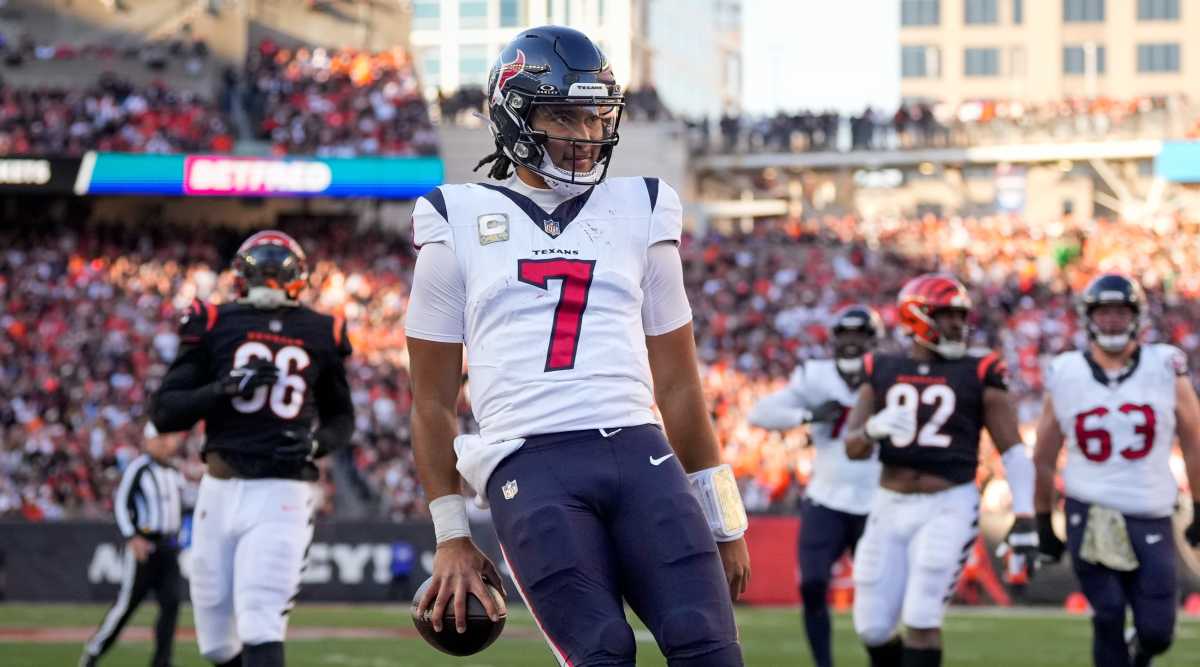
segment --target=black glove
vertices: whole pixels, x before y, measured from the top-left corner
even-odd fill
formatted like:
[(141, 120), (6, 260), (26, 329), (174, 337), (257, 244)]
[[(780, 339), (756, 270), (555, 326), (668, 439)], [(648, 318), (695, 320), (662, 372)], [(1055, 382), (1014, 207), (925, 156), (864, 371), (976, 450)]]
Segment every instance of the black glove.
[(271, 361), (261, 358), (254, 358), (246, 365), (233, 369), (223, 378), (216, 383), (218, 391), (223, 396), (248, 398), (258, 387), (274, 385), (278, 379), (279, 373), (277, 366)]
[(817, 423), (823, 423), (836, 422), (841, 416), (845, 409), (843, 405), (834, 400), (829, 400), (814, 408), (811, 412), (811, 421)]
[(1012, 552), (1024, 558), (1029, 573), (1031, 576), (1036, 563), (1039, 550), (1038, 546), (1040, 542), (1035, 522), (1032, 517), (1024, 516), (1017, 516), (1014, 521), (1006, 537), (1006, 543)]
[(1036, 517), (1038, 540), (1038, 549), (1043, 560), (1054, 562), (1060, 561), (1065, 550), (1065, 544), (1057, 535), (1054, 530), (1051, 519), (1051, 513), (1038, 513)]
[(318, 443), (315, 437), (308, 430), (285, 430), (282, 434), (286, 440), (285, 444), (276, 447), (272, 453), (274, 460), (280, 463), (294, 465), (305, 463), (313, 458), (317, 451)]
[(1191, 547), (1195, 547), (1200, 546), (1200, 502), (1193, 500), (1193, 518), (1191, 523), (1185, 531), (1184, 534), (1186, 540)]

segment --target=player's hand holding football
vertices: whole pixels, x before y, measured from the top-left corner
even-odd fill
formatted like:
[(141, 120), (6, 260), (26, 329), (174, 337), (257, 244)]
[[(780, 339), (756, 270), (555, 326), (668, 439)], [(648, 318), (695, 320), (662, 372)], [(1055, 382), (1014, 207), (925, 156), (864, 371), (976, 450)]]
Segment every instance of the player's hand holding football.
[(1200, 546), (1200, 502), (1193, 501), (1193, 517), (1191, 523), (1185, 531), (1184, 536), (1190, 546), (1195, 547)]
[(865, 425), (865, 434), (873, 440), (898, 439), (902, 440), (914, 433), (916, 428), (916, 421), (915, 410), (896, 405), (890, 405), (869, 418)]
[(735, 601), (746, 591), (750, 578), (750, 558), (748, 549), (744, 536), (736, 540), (717, 543), (718, 548), (730, 590), (731, 598)]
[(1041, 555), (1042, 560), (1053, 562), (1059, 562), (1065, 550), (1065, 545), (1055, 532), (1051, 520), (1051, 513), (1038, 513), (1036, 519), (1038, 538), (1038, 551)]
[(249, 363), (233, 369), (216, 383), (219, 393), (229, 397), (237, 397), (247, 398), (259, 387), (274, 385), (279, 376), (278, 368), (273, 362), (262, 358), (254, 358)]
[(441, 632), (444, 613), (451, 603), (457, 632), (464, 633), (467, 627), (467, 592), (472, 593), (481, 601), (489, 617), (495, 622), (507, 612), (503, 602), (498, 603), (488, 591), (485, 580), (503, 592), (502, 580), (495, 566), (474, 544), (467, 536), (448, 540), (438, 544), (434, 557), (432, 578), (433, 582), (418, 605), (416, 613), (420, 617), (428, 610), (433, 610), (430, 619), (435, 631)]

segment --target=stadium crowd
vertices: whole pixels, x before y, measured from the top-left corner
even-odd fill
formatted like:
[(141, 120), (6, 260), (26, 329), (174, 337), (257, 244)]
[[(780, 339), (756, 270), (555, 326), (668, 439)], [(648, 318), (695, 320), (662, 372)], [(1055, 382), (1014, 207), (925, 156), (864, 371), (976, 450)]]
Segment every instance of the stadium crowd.
[(1001, 100), (971, 100), (955, 106), (944, 103), (916, 102), (902, 105), (891, 113), (868, 107), (858, 114), (845, 115), (832, 111), (804, 111), (761, 117), (726, 114), (715, 120), (703, 119), (687, 121), (691, 150), (700, 153), (714, 152), (886, 150), (890, 149), (960, 147), (1011, 142), (1100, 140), (1105, 139), (1181, 136), (1189, 132), (1190, 120), (1196, 117), (1196, 111), (1184, 97), (1142, 97), (1120, 100), (1101, 97), (1065, 99), (1054, 103), (1032, 104)]
[(227, 117), (211, 102), (187, 90), (175, 90), (160, 82), (140, 87), (113, 75), (103, 75), (90, 85), (78, 88), (42, 87), (17, 87), (0, 82), (0, 155), (36, 155), (78, 156), (89, 150), (158, 153), (189, 152), (230, 152), (234, 144), (234, 133)]
[[(1064, 219), (1048, 225), (1034, 225), (1015, 217), (958, 218), (929, 216), (917, 219), (812, 218), (763, 221), (750, 232), (686, 237), (682, 249), (709, 404), (728, 460), (734, 464), (752, 510), (787, 507), (805, 485), (811, 458), (802, 429), (781, 435), (751, 428), (744, 418), (757, 398), (781, 385), (799, 359), (825, 354), (827, 319), (842, 305), (863, 300), (878, 306), (890, 325), (895, 320), (890, 301), (907, 277), (938, 267), (961, 275), (975, 294), (974, 345), (1002, 350), (1008, 360), (1023, 422), (1037, 418), (1042, 366), (1050, 355), (1082, 342), (1070, 294), (1099, 270), (1123, 270), (1141, 278), (1153, 297), (1148, 338), (1173, 342), (1200, 362), (1200, 281), (1183, 269), (1200, 248), (1200, 226), (1171, 218), (1144, 225), (1121, 221)], [(0, 235), (0, 420), (0, 515), (23, 515), (32, 519), (104, 515), (121, 466), (135, 454), (145, 399), (178, 347), (174, 316), (196, 296), (220, 302), (230, 298), (231, 276), (220, 271), (242, 234), (229, 230), (41, 222), (7, 225)], [(320, 309), (345, 314), (356, 351), (349, 368), (358, 421), (354, 447), (325, 466), (325, 512), (346, 498), (367, 505), (371, 513), (400, 519), (426, 511), (415, 480), (409, 444), (407, 359), (402, 327), (413, 257), (406, 238), (309, 220), (284, 226), (308, 247), (314, 262), (310, 300)], [(192, 433), (188, 471), (197, 475), (199, 433)], [(459, 407), (463, 428), (473, 427), (465, 397)], [(335, 491), (332, 477), (352, 482)]]
[(322, 48), (285, 48), (265, 39), (250, 53), (244, 74), (249, 88), (246, 107), (254, 122), (258, 138), (269, 141), (275, 153), (347, 157), (357, 155), (436, 155), (437, 140), (409, 53), (401, 48), (373, 53), (347, 48), (333, 50)]

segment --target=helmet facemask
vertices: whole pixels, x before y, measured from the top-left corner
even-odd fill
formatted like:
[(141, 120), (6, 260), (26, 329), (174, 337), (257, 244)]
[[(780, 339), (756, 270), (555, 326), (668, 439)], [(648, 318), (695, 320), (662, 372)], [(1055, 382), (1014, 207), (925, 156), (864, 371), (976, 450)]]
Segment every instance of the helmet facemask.
[[(624, 105), (621, 96), (587, 97), (527, 96), (515, 91), (509, 93), (503, 106), (507, 123), (493, 121), (492, 129), (507, 158), (515, 164), (541, 176), (549, 187), (568, 196), (575, 196), (602, 182), (606, 176), (614, 148), (619, 141), (618, 128)], [(504, 141), (505, 133), (501, 127), (509, 123), (515, 130), (515, 141), (510, 148)]]
[[(1140, 329), (1140, 313), (1138, 308), (1132, 304), (1124, 302), (1116, 303), (1101, 303), (1087, 307), (1084, 314), (1088, 336), (1104, 352), (1116, 355), (1125, 351), (1130, 343), (1135, 340)], [(1119, 314), (1122, 310), (1128, 313), (1128, 324), (1122, 324), (1123, 317)], [(1102, 321), (1097, 322), (1097, 314)]]
[(270, 231), (255, 234), (240, 247), (234, 259), (232, 267), (236, 276), (236, 283), (241, 302), (256, 307), (266, 309), (298, 305), (299, 294), (308, 284), (308, 274), (306, 258), (300, 246), (290, 237), (279, 232)]
[[(968, 350), (969, 328), (965, 322), (969, 311), (963, 308), (948, 307), (934, 309), (916, 308), (916, 315), (927, 323), (933, 336), (929, 338), (922, 336), (915, 336), (914, 340), (919, 344), (934, 352), (945, 359), (954, 360), (963, 358)], [(948, 325), (940, 315), (956, 313), (961, 314), (961, 325), (955, 322)]]

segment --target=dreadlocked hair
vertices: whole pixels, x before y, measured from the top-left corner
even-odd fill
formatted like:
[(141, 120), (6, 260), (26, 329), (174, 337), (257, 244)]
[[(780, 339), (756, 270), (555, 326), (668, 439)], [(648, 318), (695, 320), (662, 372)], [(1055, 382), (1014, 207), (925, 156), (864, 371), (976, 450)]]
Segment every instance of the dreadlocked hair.
[(512, 161), (504, 152), (503, 145), (497, 139), (495, 151), (482, 159), (472, 171), (477, 171), (486, 164), (493, 163), (487, 173), (490, 178), (498, 180), (506, 180), (512, 175)]

